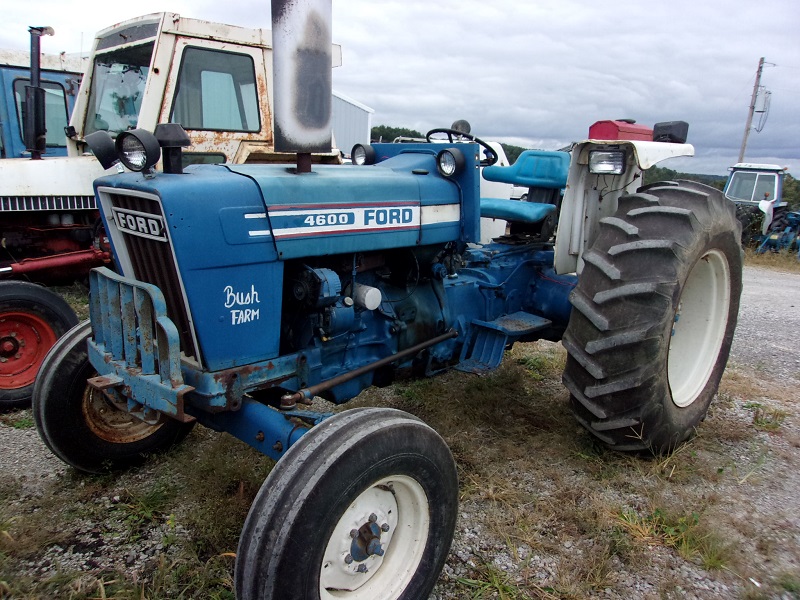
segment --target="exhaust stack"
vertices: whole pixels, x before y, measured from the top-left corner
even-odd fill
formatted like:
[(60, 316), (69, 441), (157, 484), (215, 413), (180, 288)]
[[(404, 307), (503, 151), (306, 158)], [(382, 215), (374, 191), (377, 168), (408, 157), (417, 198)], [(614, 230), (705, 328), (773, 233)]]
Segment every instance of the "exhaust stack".
[(30, 36), (30, 58), (31, 62), (30, 75), (30, 85), (26, 86), (25, 96), (26, 108), (25, 119), (23, 125), (23, 134), (26, 148), (31, 154), (31, 159), (41, 159), (41, 155), (46, 152), (45, 93), (40, 81), (41, 70), (40, 63), (40, 38), (44, 35), (55, 35), (52, 27), (38, 27), (30, 26), (29, 30)]
[(297, 173), (311, 172), (311, 152), (330, 152), (332, 144), (331, 121), (332, 87), (331, 27), (332, 15), (331, 0), (272, 0), (273, 70), (273, 85), (275, 136), (275, 150), (279, 152), (296, 152), (298, 156)]

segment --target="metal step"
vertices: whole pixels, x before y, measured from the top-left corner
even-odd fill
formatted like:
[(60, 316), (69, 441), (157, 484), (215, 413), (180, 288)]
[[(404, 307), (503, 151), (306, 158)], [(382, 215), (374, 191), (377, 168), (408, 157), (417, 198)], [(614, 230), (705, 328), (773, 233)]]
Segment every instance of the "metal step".
[(531, 334), (547, 327), (551, 324), (550, 320), (522, 311), (510, 314), (491, 321), (472, 320), (470, 337), (462, 352), (462, 359), (455, 368), (466, 372), (481, 373), (496, 369), (501, 362), (506, 346), (520, 337)]

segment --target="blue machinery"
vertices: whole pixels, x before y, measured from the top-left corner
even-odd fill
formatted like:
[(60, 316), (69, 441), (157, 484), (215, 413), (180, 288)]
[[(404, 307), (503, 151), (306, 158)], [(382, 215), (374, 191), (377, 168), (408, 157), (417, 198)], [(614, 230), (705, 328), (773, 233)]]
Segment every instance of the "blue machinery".
[[(485, 246), (477, 245), (481, 205), (474, 145), (386, 144), (374, 146), (377, 164), (366, 166), (320, 166), (302, 175), (285, 166), (191, 166), (186, 173), (147, 175), (136, 173), (98, 180), (95, 185), (122, 276), (102, 268), (92, 273), (90, 360), (99, 375), (89, 383), (127, 404), (129, 412), (148, 422), (162, 413), (184, 422), (194, 418), (213, 428), (229, 432), (276, 460), (312, 425), (326, 416), (297, 409), (317, 394), (341, 404), (366, 387), (390, 381), (393, 369), (411, 367), (430, 373), (452, 366), (472, 372), (497, 368), (505, 349), (517, 340), (559, 339), (571, 314), (568, 296), (577, 278), (554, 273), (552, 247), (533, 235), (514, 236)], [(533, 224), (552, 214), (552, 206), (497, 200), (485, 203), (484, 212)], [(566, 178), (567, 160), (537, 183), (556, 190)], [(438, 163), (454, 155), (465, 164), (444, 175)], [(507, 168), (494, 168), (484, 176), (508, 179)]]

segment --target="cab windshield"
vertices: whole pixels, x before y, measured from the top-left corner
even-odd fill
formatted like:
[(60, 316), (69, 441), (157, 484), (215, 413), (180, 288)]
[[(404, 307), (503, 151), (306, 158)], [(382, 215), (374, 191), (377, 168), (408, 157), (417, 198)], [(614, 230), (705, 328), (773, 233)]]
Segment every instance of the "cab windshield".
[(108, 51), (97, 55), (96, 54), (85, 127), (85, 134), (101, 131), (106, 131), (114, 137), (121, 132), (136, 128), (154, 48), (154, 42)]
[(770, 173), (758, 173), (752, 172), (738, 171), (733, 173), (726, 194), (729, 198), (740, 200), (757, 202), (761, 200), (775, 198), (777, 175)]

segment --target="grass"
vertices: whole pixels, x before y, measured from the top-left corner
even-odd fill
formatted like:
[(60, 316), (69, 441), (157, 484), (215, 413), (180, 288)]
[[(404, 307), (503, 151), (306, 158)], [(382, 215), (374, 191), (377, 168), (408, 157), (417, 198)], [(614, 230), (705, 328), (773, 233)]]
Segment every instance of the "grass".
[[(773, 437), (788, 436), (795, 424), (792, 389), (746, 369), (729, 370), (708, 417), (693, 440), (668, 457), (644, 460), (608, 451), (574, 423), (568, 409), (568, 395), (559, 381), (566, 354), (560, 344), (540, 343), (515, 345), (497, 371), (481, 376), (452, 372), (424, 380), (402, 380), (390, 388), (369, 390), (350, 405), (383, 405), (407, 410), (425, 420), (445, 438), (456, 458), (461, 483), (459, 511), (470, 518), (459, 522), (459, 556), (452, 552), (440, 584), (445, 598), (583, 599), (616, 590), (621, 572), (654, 584), (666, 597), (691, 589), (692, 582), (665, 578), (663, 564), (684, 565), (712, 573), (711, 577), (745, 594), (747, 576), (761, 581), (765, 594), (793, 593), (800, 580), (769, 560), (782, 551), (800, 560), (800, 552), (780, 541), (782, 516), (753, 512), (746, 519), (735, 517), (742, 503), (757, 497), (764, 478), (780, 472), (780, 455), (766, 446)], [(115, 476), (85, 477), (70, 471), (31, 494), (17, 475), (0, 466), (0, 597), (27, 598), (232, 598), (232, 571), (239, 534), (251, 503), (273, 463), (234, 438), (198, 427), (181, 447), (149, 460), (144, 467)], [(162, 547), (142, 563), (126, 564), (126, 550), (144, 542)], [(98, 566), (78, 569), (65, 567), (70, 549), (83, 550)], [(4, 424), (25, 423), (26, 412), (4, 414)], [(104, 562), (105, 555), (120, 555), (121, 560)]]
[(782, 409), (766, 406), (758, 402), (746, 402), (743, 407), (753, 412), (753, 424), (759, 429), (767, 431), (775, 431), (779, 429), (784, 422), (789, 413)]
[(767, 252), (757, 255), (754, 248), (745, 248), (745, 265), (754, 266), (786, 272), (791, 272), (795, 273), (800, 272), (800, 261), (797, 251), (791, 252), (786, 251), (774, 252)]
[(35, 424), (31, 414), (29, 410), (18, 410), (6, 413), (0, 413), (0, 423), (15, 429), (30, 429), (34, 428)]

